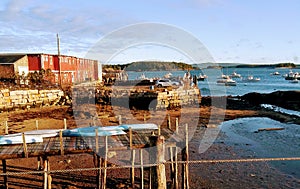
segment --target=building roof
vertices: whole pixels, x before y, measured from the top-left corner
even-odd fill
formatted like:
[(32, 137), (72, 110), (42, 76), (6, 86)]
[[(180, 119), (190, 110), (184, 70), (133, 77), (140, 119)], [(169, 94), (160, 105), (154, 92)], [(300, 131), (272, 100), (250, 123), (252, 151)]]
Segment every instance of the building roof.
[(0, 64), (12, 64), (16, 62), (18, 60), (25, 56), (27, 54), (0, 54)]

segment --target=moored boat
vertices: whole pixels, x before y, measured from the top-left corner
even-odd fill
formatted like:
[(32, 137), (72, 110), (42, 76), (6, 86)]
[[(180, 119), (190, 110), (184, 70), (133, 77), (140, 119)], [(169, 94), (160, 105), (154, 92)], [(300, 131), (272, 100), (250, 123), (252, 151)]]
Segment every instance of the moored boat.
[(234, 72), (229, 76), (232, 78), (241, 78), (241, 74), (239, 74), (235, 72)]
[(247, 82), (256, 82), (260, 81), (260, 78), (256, 77), (254, 77), (252, 75), (248, 76), (245, 80)]
[(219, 79), (217, 80), (217, 84), (224, 84), (226, 86), (236, 86), (236, 81), (232, 80), (234, 79), (228, 78), (226, 79)]
[(200, 74), (197, 78), (198, 81), (204, 81), (207, 77), (207, 75), (204, 75)]

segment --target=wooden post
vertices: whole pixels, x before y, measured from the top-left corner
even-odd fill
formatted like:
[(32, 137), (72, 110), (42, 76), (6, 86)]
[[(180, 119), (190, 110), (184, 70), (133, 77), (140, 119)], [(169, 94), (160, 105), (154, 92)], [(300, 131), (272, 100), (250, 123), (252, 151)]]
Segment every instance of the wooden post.
[(41, 157), (39, 155), (37, 158), (38, 163), (37, 161), (37, 170), (41, 170), (42, 166), (41, 165)]
[(188, 124), (186, 124), (185, 127), (185, 147), (182, 151), (182, 161), (184, 161), (186, 162), (182, 164), (183, 168), (182, 169), (182, 188), (185, 189), (189, 189), (189, 163), (188, 165), (189, 158), (188, 145), (189, 147), (188, 142), (189, 142), (188, 135)]
[(25, 135), (26, 134), (22, 133), (23, 147), (24, 153), (24, 157), (28, 158), (27, 144), (26, 143)]
[(179, 122), (177, 117), (176, 116), (175, 127), (176, 134), (178, 134), (178, 133), (179, 129), (178, 131), (179, 127)]
[(96, 155), (97, 159), (97, 167), (99, 168), (97, 172), (97, 179), (96, 177), (97, 181), (97, 189), (101, 189), (102, 188), (101, 177), (102, 170), (101, 169), (102, 162), (100, 156)]
[(170, 169), (171, 175), (170, 173), (172, 183), (170, 184), (172, 184), (171, 188), (174, 188), (176, 180), (175, 182), (175, 178), (174, 173), (175, 173), (174, 160), (173, 147), (171, 147), (169, 148), (170, 158), (171, 163), (170, 165)]
[(171, 121), (170, 114), (168, 114), (168, 128), (171, 129)]
[[(7, 171), (6, 160), (4, 159), (2, 160), (3, 172), (4, 174), (8, 172)], [(6, 175), (4, 175), (4, 189), (8, 189), (8, 176)]]
[(68, 129), (67, 128), (67, 121), (65, 117), (64, 119), (64, 130)]
[(108, 149), (108, 136), (105, 136), (105, 153), (104, 160), (103, 164), (104, 164), (103, 176), (102, 180), (103, 179), (102, 185), (102, 189), (106, 189), (107, 175), (107, 165)]
[(95, 132), (95, 151), (98, 156), (99, 150), (99, 139), (98, 134), (98, 130), (96, 127)]
[(39, 128), (39, 123), (37, 119), (36, 121), (36, 130), (40, 129)]
[(160, 136), (161, 134), (161, 125), (158, 125), (158, 134), (156, 135)]
[(178, 158), (177, 153), (178, 155), (177, 145), (175, 148), (175, 174), (174, 172), (175, 176), (175, 189), (179, 189), (178, 176)]
[[(156, 153), (151, 153), (150, 157), (151, 157), (157, 161), (151, 163), (159, 164), (154, 167), (152, 165), (151, 170), (151, 188), (154, 189), (165, 189), (167, 188), (166, 179), (165, 167), (164, 162), (165, 162), (164, 153), (165, 155), (164, 137), (162, 136), (151, 136), (150, 139), (150, 146), (155, 149), (151, 149), (153, 150), (151, 151)], [(152, 156), (156, 155), (156, 157), (155, 158)]]
[(133, 140), (132, 136), (133, 138), (132, 133), (132, 129), (130, 126), (129, 131), (129, 141), (130, 149), (132, 149), (133, 145)]
[(157, 150), (157, 160), (158, 166), (156, 167), (157, 171), (157, 177), (158, 189), (167, 189), (166, 177), (165, 168), (165, 163), (164, 165), (165, 159), (164, 157), (165, 153), (164, 136), (158, 136), (158, 139), (156, 144)]
[(146, 123), (146, 114), (144, 114), (144, 123)]
[(60, 147), (60, 154), (63, 155), (64, 155), (64, 149), (63, 136), (62, 130), (61, 129), (59, 133)]
[(8, 132), (8, 121), (5, 121), (5, 133), (7, 136)]
[(47, 180), (48, 189), (51, 189), (52, 179), (52, 178), (49, 172), (50, 170), (50, 162), (47, 158), (48, 164), (47, 170), (48, 174), (47, 177), (48, 182)]
[(133, 189), (135, 188), (135, 171), (134, 167), (135, 163), (135, 151), (133, 148), (131, 151), (131, 167), (130, 171), (131, 185)]
[(44, 168), (44, 189), (47, 189), (48, 185), (48, 161), (47, 157), (45, 157), (43, 158)]
[(120, 115), (119, 114), (118, 119), (119, 125), (123, 124), (122, 123), (122, 116)]
[(140, 166), (141, 164), (140, 173), (140, 180), (141, 178), (140, 187), (142, 189), (144, 189), (144, 175), (143, 160), (143, 149), (140, 149)]

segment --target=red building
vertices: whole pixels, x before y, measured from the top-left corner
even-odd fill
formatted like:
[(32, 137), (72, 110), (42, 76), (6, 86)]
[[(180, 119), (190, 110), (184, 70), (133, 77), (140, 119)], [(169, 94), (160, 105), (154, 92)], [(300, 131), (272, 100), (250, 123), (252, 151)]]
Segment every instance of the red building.
[[(65, 84), (80, 83), (86, 81), (91, 81), (98, 80), (98, 60), (93, 60), (64, 55), (59, 55), (61, 56), (56, 55), (46, 54), (0, 54), (0, 66), (5, 67), (4, 66), (8, 67), (8, 65), (14, 65), (11, 68), (13, 72), (21, 74), (20, 70), (26, 74), (30, 72), (38, 71), (42, 70), (50, 70), (55, 75), (53, 82), (60, 84)], [(8, 62), (6, 61), (11, 60)]]

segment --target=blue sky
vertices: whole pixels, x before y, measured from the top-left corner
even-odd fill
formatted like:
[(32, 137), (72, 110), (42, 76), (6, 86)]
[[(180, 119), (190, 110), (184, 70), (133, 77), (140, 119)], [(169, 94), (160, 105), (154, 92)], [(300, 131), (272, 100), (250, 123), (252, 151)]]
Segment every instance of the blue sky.
[[(83, 57), (97, 42), (111, 32), (132, 24), (147, 22), (167, 24), (185, 31), (199, 40), (208, 50), (216, 62), (259, 63), (267, 63), (290, 62), (300, 63), (300, 10), (300, 4), (298, 0), (253, 0), (249, 1), (237, 0), (154, 0), (147, 1), (139, 0), (109, 0), (105, 1), (91, 0), (6, 0), (0, 0), (0, 52), (31, 52), (56, 53), (56, 33), (59, 33), (61, 40), (61, 52), (65, 54)], [(130, 47), (114, 57), (112, 63), (121, 63), (146, 59), (180, 61), (192, 62), (188, 57), (171, 49), (156, 47), (149, 48), (149, 44), (135, 48)]]

